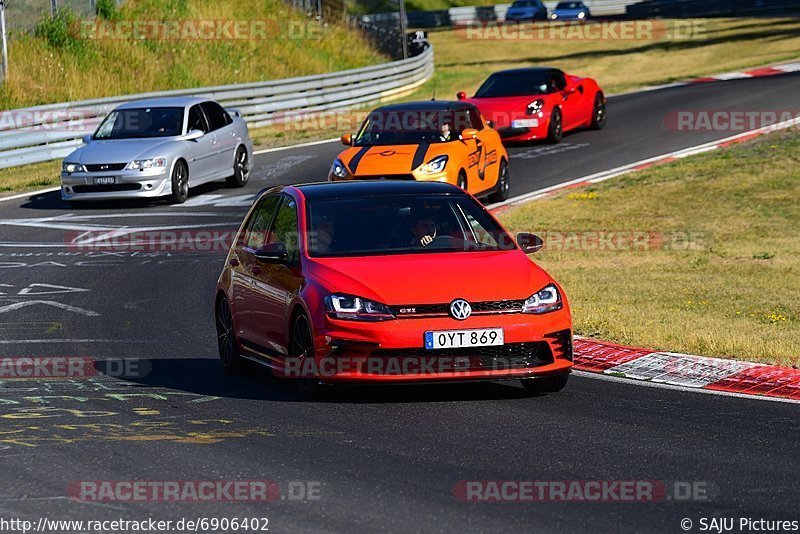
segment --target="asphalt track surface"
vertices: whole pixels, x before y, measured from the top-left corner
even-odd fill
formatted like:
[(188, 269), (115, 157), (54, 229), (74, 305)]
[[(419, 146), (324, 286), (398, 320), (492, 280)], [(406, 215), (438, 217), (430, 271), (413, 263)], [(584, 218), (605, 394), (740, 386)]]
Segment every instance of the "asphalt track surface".
[[(88, 380), (6, 381), (0, 391), (0, 517), (70, 519), (240, 517), (268, 517), (270, 532), (339, 531), (393, 531), (680, 532), (683, 517), (697, 524), (701, 517), (742, 517), (797, 520), (799, 429), (796, 405), (658, 389), (574, 376), (564, 392), (527, 399), (516, 382), (384, 388), (363, 387), (334, 390), (322, 401), (302, 401), (291, 385), (256, 372), (234, 377), (224, 376), (217, 361), (212, 307), (213, 289), (226, 252), (108, 253), (77, 250), (65, 243), (79, 231), (115, 228), (233, 228), (239, 223), (254, 193), (266, 186), (321, 179), (341, 146), (331, 143), (258, 155), (249, 186), (241, 191), (213, 185), (194, 192), (186, 205), (123, 202), (77, 210), (62, 203), (56, 192), (0, 203), (0, 356), (86, 356), (104, 363), (119, 358), (146, 358), (151, 369), (140, 378), (114, 378), (111, 371)], [(512, 196), (600, 171), (728, 136), (731, 132), (681, 133), (666, 129), (663, 117), (676, 110), (793, 110), (800, 90), (800, 75), (710, 83), (621, 96), (609, 100), (609, 123), (604, 131), (567, 135), (559, 146), (534, 145), (511, 148)], [(710, 489), (706, 501), (638, 503), (463, 503), (454, 498), (453, 488), (461, 480), (645, 480), (702, 482)], [(82, 480), (220, 480), (269, 479), (278, 483), (285, 495), (290, 481), (319, 482), (321, 499), (305, 502), (282, 500), (272, 503), (81, 503), (68, 499), (67, 485)]]

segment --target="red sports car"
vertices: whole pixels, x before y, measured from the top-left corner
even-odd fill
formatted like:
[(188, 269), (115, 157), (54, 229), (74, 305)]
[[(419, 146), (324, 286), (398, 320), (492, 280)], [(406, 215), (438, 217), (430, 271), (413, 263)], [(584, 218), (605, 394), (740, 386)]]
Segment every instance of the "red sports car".
[(602, 129), (606, 120), (606, 100), (603, 92), (595, 80), (566, 74), (560, 70), (552, 68), (521, 68), (495, 72), (484, 82), (472, 98), (467, 98), (465, 92), (458, 92), (458, 100), (465, 100), (477, 106), (481, 113), (500, 134), (503, 141), (522, 142), (542, 139), (552, 143), (559, 143), (564, 132), (584, 127)]
[(218, 281), (215, 307), (219, 354), (225, 370), (235, 370), (244, 358), (265, 365), (280, 377), (295, 378), (302, 394), (312, 395), (322, 383), (361, 382), (405, 382), (521, 379), (527, 391), (550, 392), (563, 389), (572, 366), (572, 327), (569, 307), (561, 286), (525, 255), (541, 248), (542, 240), (532, 234), (519, 234), (514, 241), (491, 214), (472, 196), (450, 183), (407, 181), (349, 181), (278, 187), (261, 193), (245, 218)]

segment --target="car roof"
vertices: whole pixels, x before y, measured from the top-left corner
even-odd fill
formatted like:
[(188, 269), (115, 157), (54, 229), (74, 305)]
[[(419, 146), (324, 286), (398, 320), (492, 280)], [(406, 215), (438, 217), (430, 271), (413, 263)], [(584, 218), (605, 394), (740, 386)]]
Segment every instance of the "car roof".
[(465, 102), (441, 100), (430, 100), (428, 101), (423, 101), (407, 102), (403, 103), (386, 105), (375, 109), (374, 112), (391, 112), (414, 111), (422, 112), (433, 111), (460, 111), (468, 109), (474, 109), (473, 105)]
[[(339, 182), (322, 182), (299, 184), (291, 186), (301, 192), (306, 199), (326, 199), (356, 197), (375, 195), (433, 194), (466, 194), (460, 189), (450, 184), (441, 182), (422, 182), (411, 180), (355, 180)], [(278, 190), (274, 188), (265, 191)]]
[(553, 67), (524, 67), (522, 68), (517, 68), (498, 71), (494, 72), (491, 76), (498, 75), (520, 75), (538, 73), (543, 73), (554, 72), (561, 73), (561, 70)]
[(128, 102), (121, 105), (116, 109), (126, 109), (148, 107), (148, 108), (163, 107), (188, 107), (195, 104), (208, 101), (210, 99), (197, 97), (163, 97), (161, 98), (156, 98), (144, 99)]

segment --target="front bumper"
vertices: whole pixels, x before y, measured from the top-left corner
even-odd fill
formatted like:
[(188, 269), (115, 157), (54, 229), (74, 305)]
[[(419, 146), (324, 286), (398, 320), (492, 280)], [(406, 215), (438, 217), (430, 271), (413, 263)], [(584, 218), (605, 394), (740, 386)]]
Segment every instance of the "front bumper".
[[(319, 329), (315, 337), (315, 365), (310, 369), (322, 382), (413, 382), (491, 380), (545, 376), (569, 372), (572, 366), (572, 336), (569, 312), (563, 309), (549, 314), (535, 315), (517, 313), (478, 315), (461, 322), (448, 317), (405, 318), (371, 323), (325, 318), (325, 328)], [(483, 347), (429, 350), (424, 349), (424, 331), (464, 330), (502, 327), (504, 334), (504, 345), (495, 347)]]
[[(155, 169), (65, 173), (61, 172), (61, 195), (63, 200), (104, 200), (134, 198), (152, 198), (171, 192), (171, 184), (169, 167)], [(113, 185), (101, 185), (95, 184), (95, 179), (101, 177), (113, 177), (115, 182)]]

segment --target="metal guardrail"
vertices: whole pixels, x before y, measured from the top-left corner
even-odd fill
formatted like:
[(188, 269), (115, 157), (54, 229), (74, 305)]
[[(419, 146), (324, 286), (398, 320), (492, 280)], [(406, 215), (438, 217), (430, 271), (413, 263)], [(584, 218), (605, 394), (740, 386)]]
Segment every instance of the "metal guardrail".
[(227, 108), (236, 108), (252, 128), (290, 120), (296, 115), (339, 109), (381, 100), (411, 91), (432, 77), (434, 69), (433, 49), (429, 47), (419, 55), (408, 59), (346, 71), (269, 81), (213, 87), (156, 92), (45, 105), (0, 112), (0, 169), (63, 158), (82, 143), (82, 137), (93, 132), (105, 116), (122, 103), (146, 98), (180, 96), (200, 96), (214, 99)]

